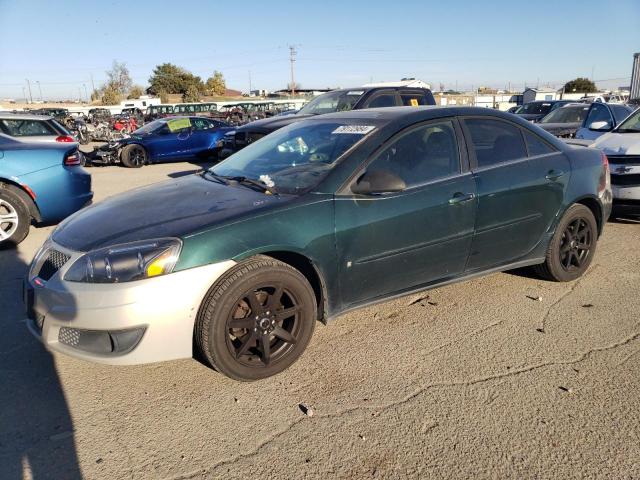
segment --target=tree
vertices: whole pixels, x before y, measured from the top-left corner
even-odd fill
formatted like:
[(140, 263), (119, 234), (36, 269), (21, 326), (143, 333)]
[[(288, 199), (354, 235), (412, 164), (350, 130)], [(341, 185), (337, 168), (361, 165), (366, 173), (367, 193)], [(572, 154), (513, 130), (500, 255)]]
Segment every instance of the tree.
[(183, 95), (182, 98), (183, 102), (187, 102), (191, 103), (194, 102), (198, 102), (200, 99), (200, 91), (196, 84), (192, 84), (190, 85), (189, 85), (186, 91)]
[(224, 95), (226, 88), (226, 83), (224, 77), (222, 73), (216, 70), (213, 74), (214, 75), (207, 80), (205, 86), (205, 93), (208, 95)]
[(134, 85), (129, 91), (128, 96), (127, 94), (127, 99), (138, 99), (144, 94), (144, 90), (141, 86), (137, 85)]
[(101, 103), (104, 105), (116, 105), (120, 103), (121, 97), (120, 93), (111, 86), (107, 86), (103, 91), (101, 99)]
[(587, 78), (579, 77), (575, 79), (568, 82), (564, 85), (564, 91), (568, 93), (570, 92), (585, 93), (592, 93), (597, 91), (597, 88), (594, 82), (593, 82)]
[[(170, 63), (166, 63), (161, 65), (156, 66), (149, 80), (150, 86), (148, 90), (151, 94), (158, 95), (161, 91), (170, 94), (180, 94), (185, 95), (191, 86), (195, 87), (199, 95), (204, 89), (204, 85), (200, 77), (196, 76), (184, 69)], [(193, 94), (194, 89), (191, 89)]]
[(132, 87), (133, 83), (125, 63), (120, 63), (114, 60), (111, 69), (106, 72), (108, 80), (106, 86), (114, 90), (120, 95), (125, 95)]
[(102, 95), (100, 90), (96, 89), (94, 89), (91, 94), (91, 101), (94, 102), (100, 100), (101, 96)]

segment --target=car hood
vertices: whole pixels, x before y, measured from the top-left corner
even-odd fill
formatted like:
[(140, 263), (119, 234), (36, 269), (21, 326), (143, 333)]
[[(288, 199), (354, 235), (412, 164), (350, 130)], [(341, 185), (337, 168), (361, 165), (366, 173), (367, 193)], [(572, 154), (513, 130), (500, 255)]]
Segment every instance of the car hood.
[(264, 132), (269, 133), (289, 125), (314, 116), (309, 114), (297, 114), (281, 117), (276, 116), (255, 121), (234, 129), (238, 132), (247, 131)]
[(190, 175), (181, 178), (130, 191), (85, 208), (63, 221), (54, 232), (52, 239), (64, 247), (77, 251), (86, 251), (118, 244), (164, 237), (184, 237), (220, 224), (277, 207), (291, 201), (295, 196), (271, 196), (241, 185), (225, 185), (206, 179), (201, 175)]
[(607, 133), (598, 138), (592, 145), (592, 147), (602, 149), (606, 154), (615, 155), (640, 155), (640, 133), (622, 133), (610, 132), (612, 133)]
[(545, 130), (550, 132), (567, 131), (576, 131), (581, 126), (581, 122), (573, 122), (571, 123), (538, 123), (537, 125)]

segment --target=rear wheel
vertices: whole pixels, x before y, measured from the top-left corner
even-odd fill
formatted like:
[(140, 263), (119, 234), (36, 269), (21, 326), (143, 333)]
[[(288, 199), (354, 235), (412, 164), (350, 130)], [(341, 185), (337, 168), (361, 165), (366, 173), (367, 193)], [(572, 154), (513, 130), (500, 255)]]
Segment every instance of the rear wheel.
[(146, 163), (147, 159), (147, 153), (145, 149), (141, 145), (133, 144), (124, 147), (121, 153), (121, 161), (123, 165), (129, 168), (140, 168)]
[(30, 215), (29, 210), (14, 187), (0, 184), (0, 248), (11, 245), (16, 245), (23, 241), (28, 234), (30, 225)]
[(545, 263), (534, 267), (537, 273), (545, 279), (562, 282), (572, 281), (583, 275), (591, 263), (596, 249), (598, 233), (597, 223), (593, 214), (589, 208), (580, 204), (574, 204), (567, 211), (561, 220), (551, 241), (547, 251)]
[(268, 257), (258, 256), (240, 264), (219, 279), (209, 292), (199, 311), (195, 332), (195, 340), (201, 354), (218, 371), (236, 380), (251, 381), (268, 377), (283, 371), (298, 359), (310, 341), (314, 329), (316, 317), (316, 304), (313, 289), (301, 273), (288, 265)]

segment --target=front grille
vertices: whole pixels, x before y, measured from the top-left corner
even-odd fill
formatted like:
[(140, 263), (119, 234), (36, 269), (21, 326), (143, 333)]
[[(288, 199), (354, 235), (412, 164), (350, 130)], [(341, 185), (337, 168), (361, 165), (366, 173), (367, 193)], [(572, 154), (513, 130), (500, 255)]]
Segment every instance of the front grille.
[(611, 181), (612, 185), (621, 186), (640, 186), (640, 174), (633, 174), (621, 175), (611, 174)]
[(607, 155), (610, 164), (633, 164), (640, 165), (640, 155)]
[(74, 347), (78, 345), (80, 341), (80, 331), (74, 328), (64, 327), (60, 328), (58, 338), (59, 342)]
[(49, 251), (47, 258), (42, 265), (38, 274), (38, 277), (46, 281), (50, 280), (60, 268), (62, 268), (70, 258), (69, 256), (61, 252), (53, 249)]

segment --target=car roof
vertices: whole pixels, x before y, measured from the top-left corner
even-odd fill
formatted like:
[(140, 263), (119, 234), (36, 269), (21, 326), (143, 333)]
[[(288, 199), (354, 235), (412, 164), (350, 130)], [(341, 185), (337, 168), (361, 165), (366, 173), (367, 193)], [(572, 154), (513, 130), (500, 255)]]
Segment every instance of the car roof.
[(19, 113), (0, 113), (0, 118), (4, 119), (23, 120), (50, 120), (53, 118), (48, 115), (42, 115), (23, 113), (25, 114)]

